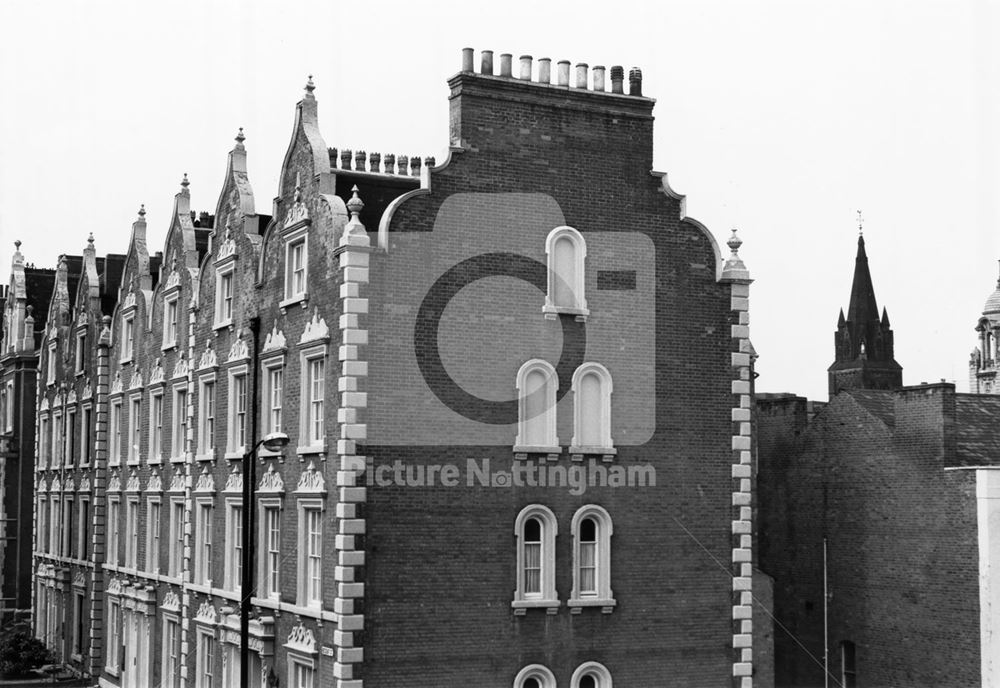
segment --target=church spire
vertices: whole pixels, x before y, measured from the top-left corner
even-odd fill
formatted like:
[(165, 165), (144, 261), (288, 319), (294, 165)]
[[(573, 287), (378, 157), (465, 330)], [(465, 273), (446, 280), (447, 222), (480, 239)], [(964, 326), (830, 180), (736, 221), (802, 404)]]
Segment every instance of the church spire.
[(862, 226), (859, 212), (859, 238), (852, 285), (846, 319), (841, 308), (835, 336), (835, 360), (828, 370), (830, 397), (842, 389), (892, 389), (902, 386), (902, 368), (894, 359), (893, 335), (885, 309), (880, 312), (877, 305), (863, 236), (861, 232)]

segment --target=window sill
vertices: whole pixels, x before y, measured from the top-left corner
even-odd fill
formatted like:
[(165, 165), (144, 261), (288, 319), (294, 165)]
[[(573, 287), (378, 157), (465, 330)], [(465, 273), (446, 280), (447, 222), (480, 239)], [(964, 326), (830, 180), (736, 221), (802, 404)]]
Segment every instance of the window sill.
[(301, 303), (301, 308), (307, 308), (308, 305), (309, 295), (307, 291), (302, 293), (285, 299), (278, 304), (281, 309), (286, 309), (293, 305)]
[(162, 457), (159, 457), (155, 458), (150, 458), (147, 460), (147, 464), (150, 465), (162, 465), (163, 461)]
[(259, 459), (280, 458), (284, 458), (284, 451), (277, 452), (266, 449), (262, 445), (260, 449), (258, 449), (257, 456)]
[(313, 455), (322, 455), (326, 453), (325, 444), (314, 445), (300, 446), (296, 448), (296, 454), (300, 456)]
[(167, 352), (171, 350), (176, 348), (176, 342), (170, 342), (168, 343), (164, 343), (161, 347), (162, 352)]
[(233, 321), (234, 320), (230, 319), (225, 321), (218, 321), (214, 322), (213, 326), (213, 330), (217, 331), (226, 328), (233, 329)]
[(117, 669), (109, 666), (105, 666), (104, 669), (106, 673), (117, 678), (119, 677), (119, 673)]
[(526, 460), (529, 454), (536, 455), (540, 455), (540, 460), (547, 460), (556, 461), (562, 452), (562, 448), (557, 446), (514, 445), (513, 450), (515, 460)]
[(230, 451), (225, 452), (224, 457), (225, 460), (235, 461), (236, 460), (242, 460), (244, 455), (244, 451), (240, 450)]
[(585, 322), (590, 313), (589, 309), (583, 308), (561, 307), (557, 306), (545, 305), (542, 310), (545, 318), (555, 320), (560, 315), (570, 315), (575, 316), (578, 321)]
[(196, 455), (196, 460), (202, 462), (209, 461), (213, 461), (217, 459), (217, 455), (215, 450), (210, 450), (210, 452)]
[(581, 614), (583, 607), (600, 607), (603, 614), (611, 614), (617, 602), (612, 598), (575, 598), (568, 601), (566, 606), (570, 607), (572, 614)]
[(168, 459), (171, 464), (182, 463), (185, 461), (185, 457), (183, 455), (179, 456), (173, 456)]
[(85, 371), (83, 370), (78, 370), (76, 371), (75, 372), (75, 377), (80, 378), (85, 375)]
[(582, 447), (576, 446), (570, 446), (568, 451), (573, 461), (583, 461), (585, 456), (600, 456), (602, 461), (609, 462), (617, 455), (617, 450), (612, 447), (600, 447), (586, 446)]
[(521, 616), (526, 614), (527, 609), (534, 608), (544, 608), (549, 615), (555, 615), (562, 603), (557, 599), (521, 599), (510, 602), (515, 615)]
[(126, 465), (132, 467), (136, 467), (140, 465), (140, 460), (138, 459), (131, 458), (126, 461)]

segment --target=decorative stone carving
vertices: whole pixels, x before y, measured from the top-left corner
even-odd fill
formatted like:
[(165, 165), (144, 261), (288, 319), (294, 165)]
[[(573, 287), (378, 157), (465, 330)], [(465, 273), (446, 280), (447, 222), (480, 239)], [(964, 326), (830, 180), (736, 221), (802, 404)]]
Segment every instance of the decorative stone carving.
[(122, 393), (123, 389), (123, 383), (121, 377), (121, 371), (117, 370), (110, 389), (110, 394), (118, 394)]
[(231, 492), (242, 493), (243, 487), (243, 475), (238, 470), (235, 464), (232, 471), (228, 476), (223, 492)]
[(266, 336), (262, 352), (263, 353), (274, 351), (284, 350), (286, 347), (286, 339), (282, 331), (278, 330), (277, 323), (275, 323), (271, 332)]
[(195, 488), (195, 492), (215, 492), (215, 485), (214, 476), (208, 471), (208, 467), (205, 466), (198, 478)]
[(158, 471), (154, 469), (148, 481), (146, 492), (158, 492), (162, 491), (162, 478)]
[(87, 400), (91, 399), (93, 394), (91, 385), (90, 384), (89, 378), (88, 378), (83, 389), (82, 396), (82, 400)]
[(180, 597), (172, 590), (167, 590), (164, 596), (162, 603), (160, 604), (160, 608), (167, 611), (180, 612)]
[(154, 365), (151, 371), (149, 380), (150, 384), (162, 383), (164, 380), (164, 372), (162, 366), (161, 360), (158, 356), (155, 360)]
[(43, 493), (48, 491), (48, 486), (44, 476), (40, 476), (37, 483), (36, 488), (36, 492)]
[(321, 472), (317, 470), (313, 462), (311, 460), (306, 469), (301, 473), (296, 490), (297, 493), (307, 492), (318, 493), (325, 493), (325, 480)]
[(318, 313), (318, 308), (314, 308), (314, 314), (312, 318), (306, 325), (300, 340), (300, 344), (327, 339), (329, 338), (329, 329), (324, 319), (321, 318)]
[(164, 290), (167, 291), (180, 287), (180, 274), (176, 269), (172, 270), (167, 279), (165, 285)]
[(71, 389), (68, 395), (66, 401), (67, 405), (77, 403), (78, 397), (75, 389)]
[(109, 582), (106, 592), (106, 594), (113, 595), (122, 595), (122, 583), (120, 579), (116, 578), (112, 578)]
[(273, 462), (263, 474), (258, 487), (258, 493), (263, 492), (277, 492), (279, 493), (284, 491), (284, 483), (280, 474), (275, 470)]
[(138, 369), (134, 370), (134, 371), (130, 381), (129, 388), (130, 390), (141, 389), (143, 385), (143, 381), (141, 373)]
[(227, 227), (224, 233), (224, 237), (219, 249), (217, 256), (217, 262), (227, 258), (236, 256), (236, 244), (233, 238), (231, 229)]
[(88, 315), (87, 311), (83, 306), (79, 310), (76, 322), (77, 327), (82, 327), (88, 325)]
[(307, 653), (316, 653), (317, 651), (315, 638), (312, 631), (300, 622), (297, 626), (293, 627), (287, 639), (286, 648)]
[(49, 410), (50, 406), (49, 399), (44, 396), (39, 406), (39, 411), (43, 412)]
[(84, 476), (81, 480), (78, 489), (78, 493), (89, 493), (91, 490), (91, 482), (89, 476)]
[(111, 476), (108, 482), (107, 491), (112, 492), (116, 492), (121, 490), (121, 479), (117, 471), (111, 474)]
[(122, 310), (133, 308), (136, 306), (136, 297), (135, 293), (130, 291), (126, 295), (123, 301)]
[(250, 358), (248, 346), (241, 334), (235, 338), (231, 346), (228, 358), (228, 362), (232, 363), (232, 362)]
[(68, 476), (62, 487), (62, 491), (67, 492), (71, 492), (76, 490), (75, 481), (72, 476)]
[(309, 219), (309, 213), (306, 204), (304, 203), (299, 179), (297, 178), (293, 204), (288, 213), (285, 220), (284, 227), (287, 228)]
[[(51, 485), (50, 491), (54, 492), (58, 492), (62, 491), (62, 486), (61, 481), (58, 475), (53, 478)], [(52, 525), (55, 527), (55, 524)]]
[(137, 492), (141, 491), (141, 486), (139, 477), (134, 468), (130, 473), (126, 483), (126, 488), (125, 488), (127, 492)]
[(72, 583), (74, 587), (85, 588), (86, 586), (86, 578), (85, 574), (81, 571), (76, 571), (73, 578), (73, 583)]
[(185, 475), (179, 471), (174, 471), (170, 484), (169, 491), (174, 492), (184, 492), (185, 488)]
[(213, 368), (217, 366), (217, 356), (211, 346), (211, 342), (209, 340), (206, 344), (206, 348), (201, 357), (199, 363), (199, 369)]
[(196, 616), (196, 621), (211, 624), (218, 624), (218, 614), (214, 606), (210, 602), (206, 600), (199, 607)]
[(172, 375), (172, 379), (186, 377), (188, 373), (188, 362), (182, 351), (178, 356)]

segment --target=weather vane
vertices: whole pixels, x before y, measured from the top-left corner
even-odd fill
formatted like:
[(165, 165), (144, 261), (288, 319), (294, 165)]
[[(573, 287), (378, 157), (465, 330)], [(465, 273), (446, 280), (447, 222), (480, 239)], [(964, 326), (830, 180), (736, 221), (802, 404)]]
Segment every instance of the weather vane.
[(859, 235), (863, 235), (863, 219), (861, 210), (857, 210), (857, 224), (858, 222)]

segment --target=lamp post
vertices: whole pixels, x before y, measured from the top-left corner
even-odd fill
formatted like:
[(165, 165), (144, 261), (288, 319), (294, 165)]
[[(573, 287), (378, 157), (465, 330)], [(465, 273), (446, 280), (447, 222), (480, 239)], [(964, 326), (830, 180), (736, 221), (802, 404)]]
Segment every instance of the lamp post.
[(249, 615), (253, 590), (253, 533), (255, 520), (254, 499), (256, 488), (255, 480), (257, 451), (262, 446), (273, 452), (280, 452), (289, 444), (288, 434), (275, 432), (267, 435), (253, 446), (242, 458), (243, 478), (242, 503), (241, 574), (240, 629), (240, 679), (242, 687), (252, 685), (249, 679)]

